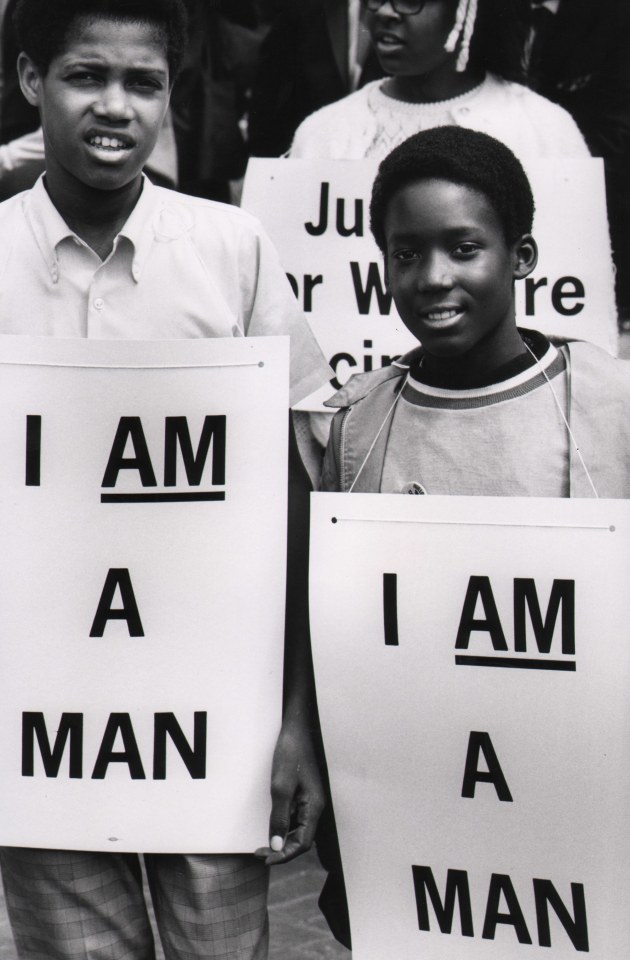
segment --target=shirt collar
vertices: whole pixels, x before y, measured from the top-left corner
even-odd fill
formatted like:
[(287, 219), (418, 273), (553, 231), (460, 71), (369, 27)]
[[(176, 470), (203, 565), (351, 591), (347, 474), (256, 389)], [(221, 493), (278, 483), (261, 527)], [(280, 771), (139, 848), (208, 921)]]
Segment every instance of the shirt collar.
[[(30, 191), (25, 212), (39, 248), (44, 258), (53, 283), (58, 283), (60, 266), (57, 252), (60, 244), (69, 238), (82, 242), (67, 224), (52, 202), (44, 185), (44, 175), (42, 175)], [(128, 219), (121, 229), (116, 239), (114, 249), (118, 247), (120, 238), (124, 237), (131, 245), (133, 251), (130, 260), (130, 270), (133, 280), (138, 283), (143, 267), (148, 257), (155, 234), (154, 225), (156, 211), (159, 206), (156, 187), (143, 175), (142, 189), (138, 200)]]
[(135, 283), (139, 282), (142, 270), (150, 254), (156, 231), (156, 219), (161, 209), (157, 189), (145, 175), (143, 174), (142, 189), (138, 200), (128, 219), (119, 232), (119, 237), (124, 237), (131, 243), (134, 252), (131, 265), (131, 272)]

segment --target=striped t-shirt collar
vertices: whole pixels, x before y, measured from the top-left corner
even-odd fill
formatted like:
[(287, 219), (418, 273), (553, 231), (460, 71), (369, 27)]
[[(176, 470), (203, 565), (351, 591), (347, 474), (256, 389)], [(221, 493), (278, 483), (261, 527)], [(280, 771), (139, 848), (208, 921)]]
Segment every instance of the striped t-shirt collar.
[(407, 383), (407, 387), (421, 394), (440, 398), (466, 400), (475, 398), (490, 397), (518, 390), (530, 381), (540, 378), (542, 368), (547, 372), (557, 359), (559, 355), (556, 347), (548, 341), (546, 350), (534, 365), (512, 377), (487, 386), (468, 389), (453, 389), (430, 386), (414, 378), (411, 370)]

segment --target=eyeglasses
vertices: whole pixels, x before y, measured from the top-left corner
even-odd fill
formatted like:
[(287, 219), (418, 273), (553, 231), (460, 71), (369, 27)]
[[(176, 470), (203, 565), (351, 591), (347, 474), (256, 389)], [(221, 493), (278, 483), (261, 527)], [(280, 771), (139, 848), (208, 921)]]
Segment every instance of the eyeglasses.
[[(395, 12), (401, 16), (410, 16), (420, 13), (425, 6), (426, 0), (389, 0), (391, 6)], [(386, 0), (361, 0), (362, 5), (372, 12), (377, 12)]]

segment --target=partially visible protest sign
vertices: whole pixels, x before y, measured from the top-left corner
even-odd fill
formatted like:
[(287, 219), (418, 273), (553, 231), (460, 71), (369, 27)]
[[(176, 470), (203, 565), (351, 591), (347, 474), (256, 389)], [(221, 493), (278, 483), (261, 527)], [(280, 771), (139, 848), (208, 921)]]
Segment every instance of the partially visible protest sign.
[[(381, 367), (417, 344), (400, 320), (385, 285), (383, 261), (369, 230), (369, 199), (378, 164), (372, 161), (319, 161), (253, 158), (248, 165), (242, 205), (261, 219), (277, 248), (296, 294), (335, 373), (332, 385), (335, 390), (353, 374)], [(534, 233), (540, 249), (540, 260), (532, 276), (516, 284), (518, 324), (561, 337), (591, 341), (616, 354), (617, 350), (617, 327), (614, 294), (614, 278), (609, 239), (602, 160), (588, 158), (577, 160), (549, 160), (532, 163), (528, 170), (536, 202)], [(328, 386), (301, 403), (302, 409), (318, 409), (332, 390)]]
[(627, 636), (630, 619), (630, 503), (623, 501), (379, 495), (317, 494), (312, 498), (311, 625), (319, 707), (349, 902), (354, 960), (515, 960), (546, 956), (561, 960), (587, 954), (595, 960), (627, 957), (630, 952), (630, 828), (627, 814), (630, 797), (630, 647)]
[(0, 337), (0, 611), (0, 844), (74, 849), (203, 852), (252, 851), (267, 839), (271, 758), (280, 723), (284, 623), (288, 377), (288, 338), (143, 342), (39, 339)]

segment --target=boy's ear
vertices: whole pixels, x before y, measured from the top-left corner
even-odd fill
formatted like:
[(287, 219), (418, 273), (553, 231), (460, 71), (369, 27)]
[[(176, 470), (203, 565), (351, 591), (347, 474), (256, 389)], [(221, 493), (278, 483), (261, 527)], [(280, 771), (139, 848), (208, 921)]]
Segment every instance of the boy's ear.
[(39, 101), (41, 77), (40, 72), (31, 59), (23, 51), (18, 55), (17, 68), (20, 85), (23, 94), (31, 106), (39, 106)]
[(528, 234), (521, 237), (515, 246), (515, 256), (516, 260), (514, 274), (514, 279), (523, 279), (529, 275), (536, 267), (538, 260), (538, 250), (536, 242), (532, 236)]

